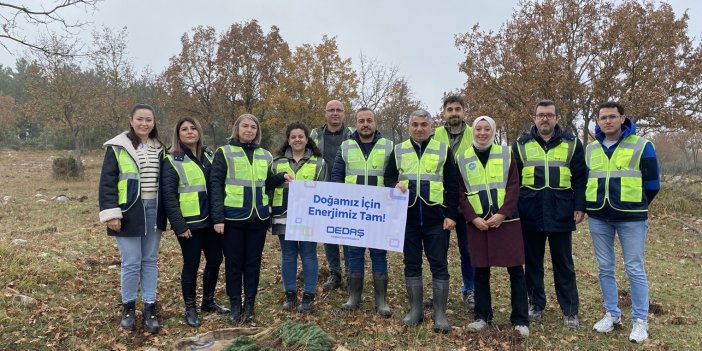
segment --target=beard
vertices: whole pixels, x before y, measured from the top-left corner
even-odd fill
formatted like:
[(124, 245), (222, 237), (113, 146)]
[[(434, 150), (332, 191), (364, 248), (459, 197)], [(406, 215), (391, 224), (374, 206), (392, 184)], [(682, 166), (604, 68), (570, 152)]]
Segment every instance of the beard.
[(448, 119), (448, 125), (452, 127), (457, 127), (461, 125), (462, 123), (463, 122), (461, 117), (459, 116), (450, 116)]

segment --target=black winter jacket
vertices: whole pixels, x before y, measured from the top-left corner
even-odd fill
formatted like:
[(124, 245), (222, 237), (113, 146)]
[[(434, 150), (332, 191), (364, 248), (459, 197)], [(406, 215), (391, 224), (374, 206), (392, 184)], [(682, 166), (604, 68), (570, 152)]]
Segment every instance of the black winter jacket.
[[(103, 145), (106, 149), (99, 184), (99, 192), (98, 196), (100, 213), (99, 214), (101, 224), (115, 218), (121, 220), (121, 232), (115, 232), (107, 227), (107, 234), (111, 236), (132, 237), (142, 236), (146, 234), (145, 221), (145, 214), (143, 204), (140, 196), (134, 205), (127, 211), (123, 212), (118, 204), (118, 193), (117, 186), (119, 179), (119, 169), (118, 162), (112, 149), (112, 145), (125, 149), (138, 165), (138, 158), (135, 150), (125, 132), (108, 141)], [(159, 192), (158, 199), (157, 222), (157, 229), (166, 230), (166, 218), (161, 199), (161, 192)], [(163, 149), (159, 154), (159, 158), (163, 160)]]
[[(163, 206), (172, 230), (178, 235), (183, 233), (189, 229), (194, 230), (211, 228), (212, 224), (210, 218), (198, 222), (187, 224), (181, 213), (179, 200), (178, 187), (180, 183), (180, 179), (179, 175), (169, 160), (165, 157), (161, 163), (161, 167), (160, 190)], [(209, 194), (209, 175), (211, 164), (206, 154), (211, 156), (211, 152), (203, 147), (199, 157), (195, 157), (191, 149), (186, 146), (181, 144), (181, 148), (182, 152), (175, 152), (171, 155), (176, 159), (182, 158), (186, 155), (201, 168), (204, 174)], [(207, 201), (207, 206), (209, 206), (209, 201)], [(209, 207), (207, 210), (209, 214)]]
[(574, 211), (585, 211), (585, 190), (587, 179), (587, 170), (584, 157), (584, 149), (582, 143), (575, 136), (556, 125), (553, 136), (547, 143), (540, 137), (534, 125), (528, 133), (524, 133), (513, 145), (512, 151), (517, 164), (521, 183), (523, 161), (520, 157), (517, 144), (525, 144), (534, 139), (546, 151), (555, 147), (564, 140), (576, 140), (576, 145), (570, 165), (572, 190), (558, 190), (547, 188), (538, 191), (524, 187), (520, 188), (519, 209), (523, 231), (548, 232), (552, 233), (561, 232), (571, 232), (575, 230)]
[[(210, 172), (210, 197), (211, 211), (210, 215), (213, 224), (225, 223), (224, 207), (225, 193), (224, 187), (227, 174), (227, 163), (224, 155), (221, 149), (217, 149), (214, 155), (214, 158)], [(270, 166), (265, 184), (267, 190), (273, 189), (283, 183), (285, 172), (277, 174), (272, 173)], [(231, 139), (228, 145), (240, 146), (246, 154), (249, 162), (252, 162), (254, 150), (260, 147), (258, 144), (253, 143), (243, 144)], [(259, 221), (258, 217), (252, 215), (247, 221)]]

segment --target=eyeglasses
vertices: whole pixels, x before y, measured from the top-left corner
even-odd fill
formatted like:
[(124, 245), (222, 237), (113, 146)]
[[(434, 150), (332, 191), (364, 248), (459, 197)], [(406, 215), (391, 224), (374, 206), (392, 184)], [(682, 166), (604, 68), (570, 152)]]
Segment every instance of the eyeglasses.
[(621, 115), (618, 115), (612, 114), (610, 115), (603, 115), (598, 117), (598, 120), (603, 121), (609, 120), (613, 120), (617, 119), (621, 117)]
[(340, 113), (345, 111), (342, 109), (337, 108), (335, 109), (326, 109), (326, 112), (334, 113), (332, 112)]
[(541, 119), (552, 119), (556, 117), (556, 114), (550, 113), (538, 113), (540, 114), (536, 114), (535, 117)]

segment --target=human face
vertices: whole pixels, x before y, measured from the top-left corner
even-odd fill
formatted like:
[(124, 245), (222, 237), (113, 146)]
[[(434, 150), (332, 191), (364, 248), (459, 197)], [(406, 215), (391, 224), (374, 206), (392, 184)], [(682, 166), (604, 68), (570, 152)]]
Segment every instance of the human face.
[(256, 137), (258, 128), (257, 124), (253, 120), (249, 118), (244, 118), (240, 123), (238, 127), (238, 131), (239, 141), (242, 143), (250, 143), (254, 141)]
[(409, 126), (409, 132), (411, 137), (415, 142), (420, 143), (424, 142), (429, 138), (432, 128), (430, 123), (429, 118), (421, 116), (414, 116), (410, 119)]
[(373, 138), (376, 131), (377, 126), (375, 120), (374, 115), (372, 111), (362, 111), (356, 114), (356, 128), (361, 140), (365, 141)]
[(188, 121), (184, 121), (179, 128), (179, 138), (180, 142), (192, 149), (196, 146), (200, 138), (199, 132), (194, 124)]
[(155, 124), (155, 119), (152, 111), (147, 109), (138, 109), (133, 114), (130, 119), (130, 124), (134, 131), (137, 136), (143, 141), (147, 141), (149, 135), (153, 129)]
[(442, 116), (445, 123), (452, 127), (457, 127), (461, 125), (463, 121), (464, 115), (464, 110), (460, 103), (456, 102), (451, 102), (445, 106), (443, 112)]
[(473, 129), (473, 137), (477, 144), (482, 146), (486, 146), (492, 142), (493, 131), (488, 122), (484, 120), (479, 121)]
[(336, 100), (331, 100), (326, 104), (325, 111), (325, 117), (327, 125), (332, 127), (337, 128), (341, 126), (345, 117), (344, 109), (343, 105), (340, 101)]
[(538, 106), (536, 109), (534, 119), (534, 124), (537, 128), (540, 135), (550, 138), (554, 133), (555, 127), (558, 122), (560, 117), (556, 113), (556, 108), (553, 104), (549, 106)]
[(291, 129), (288, 139), (288, 143), (292, 150), (297, 153), (304, 152), (308, 139), (305, 135), (304, 130), (297, 128), (299, 129)]
[(625, 120), (625, 116), (619, 114), (617, 107), (608, 107), (606, 108), (602, 108), (599, 110), (597, 122), (598, 125), (604, 134), (610, 139), (617, 139), (621, 132), (621, 127)]

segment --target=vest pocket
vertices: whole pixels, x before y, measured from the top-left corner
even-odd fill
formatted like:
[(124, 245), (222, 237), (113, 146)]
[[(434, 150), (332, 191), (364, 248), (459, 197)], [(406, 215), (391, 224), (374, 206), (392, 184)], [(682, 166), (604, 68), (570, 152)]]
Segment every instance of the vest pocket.
[(200, 209), (199, 194), (196, 192), (191, 192), (185, 193), (180, 194), (180, 199), (179, 197), (181, 213), (183, 217), (187, 217), (198, 216), (200, 215)]
[(589, 178), (587, 182), (586, 191), (586, 201), (589, 202), (596, 202), (597, 200), (598, 184), (598, 179), (596, 178)]
[(227, 207), (236, 207), (240, 208), (243, 207), (244, 199), (244, 187), (235, 185), (225, 185), (225, 201), (224, 205)]
[(621, 202), (641, 202), (643, 193), (643, 188), (640, 178), (626, 177), (620, 178), (621, 186)]

